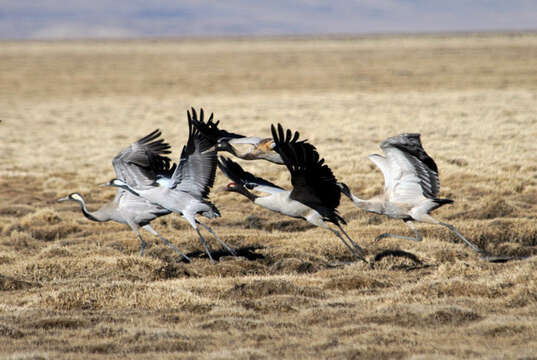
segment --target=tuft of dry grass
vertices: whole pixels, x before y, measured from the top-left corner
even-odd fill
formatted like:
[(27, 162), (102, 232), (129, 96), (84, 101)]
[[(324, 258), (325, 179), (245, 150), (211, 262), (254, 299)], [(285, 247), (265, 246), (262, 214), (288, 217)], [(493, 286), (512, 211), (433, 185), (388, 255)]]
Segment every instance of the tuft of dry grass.
[[(265, 359), (280, 358), (533, 358), (537, 352), (537, 280), (537, 214), (537, 168), (534, 140), (537, 136), (537, 35), (411, 36), (369, 38), (201, 40), (105, 42), (5, 42), (0, 53), (0, 132), (2, 140), (0, 184), (0, 357), (16, 359), (209, 358)], [(473, 242), (493, 253), (530, 258), (501, 264), (482, 261), (443, 227), (417, 224), (425, 239), (420, 244), (397, 239), (372, 240), (381, 232), (409, 233), (402, 222), (364, 213), (343, 198), (339, 210), (348, 221), (347, 232), (373, 256), (388, 250), (411, 252), (418, 259), (385, 256), (373, 268), (355, 260), (330, 232), (261, 209), (234, 194), (211, 192), (211, 199), (224, 215), (209, 224), (242, 255), (237, 260), (211, 243), (219, 263), (210, 265), (195, 234), (182, 218), (172, 215), (154, 221), (156, 229), (194, 259), (188, 264), (155, 237), (143, 234), (149, 244), (144, 257), (138, 257), (139, 241), (125, 225), (93, 223), (82, 216), (77, 204), (54, 201), (76, 190), (84, 195), (91, 211), (114, 197), (114, 190), (95, 186), (114, 177), (111, 160), (118, 151), (157, 127), (174, 149), (175, 160), (187, 138), (185, 111), (192, 106), (214, 112), (225, 128), (249, 135), (268, 136), (270, 124), (278, 122), (297, 130), (314, 144), (337, 176), (365, 199), (382, 191), (382, 175), (367, 158), (384, 138), (403, 132), (421, 132), (424, 146), (440, 167), (441, 196), (454, 199), (455, 204), (436, 210), (435, 216), (453, 224)], [(289, 186), (289, 175), (280, 167), (262, 162), (242, 162), (246, 169), (282, 186)], [(215, 189), (228, 181), (218, 173)]]

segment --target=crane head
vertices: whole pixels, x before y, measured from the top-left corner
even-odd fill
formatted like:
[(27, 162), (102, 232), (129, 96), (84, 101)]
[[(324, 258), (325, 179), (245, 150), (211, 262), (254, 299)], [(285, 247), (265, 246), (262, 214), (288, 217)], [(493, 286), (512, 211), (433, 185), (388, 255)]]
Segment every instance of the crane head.
[(76, 193), (72, 193), (65, 197), (57, 199), (56, 201), (58, 202), (71, 201), (75, 201), (82, 202), (84, 201), (81, 195), (80, 194), (75, 192)]
[(127, 186), (127, 184), (123, 181), (119, 179), (115, 178), (105, 183), (98, 185), (102, 187), (106, 186), (117, 187), (123, 188)]
[(124, 181), (120, 179), (115, 178), (104, 184), (100, 184), (100, 186), (108, 186), (121, 188), (135, 195), (136, 196), (140, 196), (140, 194), (136, 191)]
[(242, 188), (242, 185), (240, 185), (234, 182), (231, 182), (227, 184), (227, 185), (220, 188), (216, 191), (221, 192), (225, 191), (232, 192), (240, 192), (240, 188)]

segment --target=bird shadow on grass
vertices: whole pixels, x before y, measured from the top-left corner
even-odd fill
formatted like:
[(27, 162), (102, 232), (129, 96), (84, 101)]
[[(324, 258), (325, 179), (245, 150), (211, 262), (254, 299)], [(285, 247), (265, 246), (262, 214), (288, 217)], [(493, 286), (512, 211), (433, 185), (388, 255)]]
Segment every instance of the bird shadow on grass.
[(371, 268), (375, 268), (376, 263), (377, 264), (385, 258), (391, 257), (396, 258), (405, 258), (411, 261), (414, 265), (406, 264), (399, 264), (391, 269), (398, 270), (410, 271), (432, 267), (437, 265), (433, 264), (427, 264), (422, 262), (416, 255), (406, 251), (398, 249), (388, 249), (379, 252), (375, 255), (373, 259), (370, 263)]
[(518, 256), (498, 255), (494, 255), (486, 253), (484, 253), (480, 258), (480, 260), (485, 261), (492, 263), (506, 263), (512, 261), (520, 261), (525, 260), (530, 258), (532, 256)]
[[(431, 267), (438, 265), (432, 264), (426, 264), (421, 261), (417, 256), (409, 252), (398, 249), (387, 249), (389, 250), (384, 250), (376, 254), (373, 260), (370, 264), (373, 269), (376, 263), (380, 262), (383, 258), (390, 257), (396, 257), (405, 258), (410, 260), (416, 265), (408, 265), (404, 264), (397, 266), (398, 269), (406, 271), (409, 271)], [(524, 260), (529, 258), (529, 256), (514, 256), (492, 255), (484, 252), (481, 256), (479, 260), (486, 261), (492, 263), (506, 263), (512, 261), (517, 261)]]
[[(238, 257), (244, 258), (250, 261), (255, 261), (259, 259), (263, 259), (266, 257), (261, 254), (256, 252), (255, 250), (264, 249), (264, 246), (258, 245), (254, 245), (250, 246), (247, 246), (234, 249)], [(225, 248), (221, 248), (217, 250), (211, 250), (211, 255), (215, 261), (219, 261), (223, 257), (233, 257)], [(207, 254), (204, 251), (198, 250), (191, 252), (185, 255), (191, 258), (208, 258)], [(182, 259), (181, 262), (187, 262), (186, 260)]]

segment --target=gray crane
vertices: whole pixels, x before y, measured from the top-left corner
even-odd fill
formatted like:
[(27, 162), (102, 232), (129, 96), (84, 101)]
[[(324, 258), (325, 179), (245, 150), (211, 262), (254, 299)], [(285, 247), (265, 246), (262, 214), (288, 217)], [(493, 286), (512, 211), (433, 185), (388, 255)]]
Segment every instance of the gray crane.
[(229, 132), (218, 128), (219, 121), (213, 121), (212, 115), (206, 123), (195, 122), (194, 124), (202, 134), (216, 143), (216, 150), (228, 152), (239, 158), (246, 160), (252, 160), (263, 159), (274, 163), (283, 165), (284, 161), (280, 155), (275, 149), (275, 144), (273, 138), (248, 137), (238, 134)]
[(368, 157), (382, 172), (384, 177), (384, 193), (367, 200), (362, 200), (351, 193), (349, 187), (343, 183), (339, 183), (343, 194), (350, 198), (356, 206), (369, 212), (385, 215), (391, 218), (403, 220), (408, 227), (415, 233), (415, 237), (386, 233), (381, 234), (376, 237), (375, 241), (388, 237), (392, 237), (418, 241), (422, 241), (422, 236), (411, 222), (416, 221), (445, 226), (477, 253), (485, 253), (481, 249), (468, 240), (451, 225), (434, 219), (429, 213), (443, 205), (453, 203), (453, 200), (437, 198), (439, 187), (438, 169), (434, 161), (423, 149), (420, 138), (420, 134), (412, 133), (406, 133), (385, 139), (380, 146), (386, 157), (374, 153)]
[(196, 231), (203, 246), (211, 262), (214, 261), (207, 243), (199, 230), (198, 225), (210, 232), (221, 245), (234, 256), (237, 256), (235, 251), (219, 238), (210, 227), (196, 220), (195, 216), (199, 214), (208, 218), (215, 218), (220, 216), (220, 212), (208, 199), (210, 189), (213, 185), (215, 177), (217, 158), (215, 147), (215, 143), (201, 134), (193, 125), (194, 120), (203, 123), (203, 109), (200, 113), (200, 120), (197, 119), (196, 111), (192, 108), (192, 115), (187, 111), (188, 118), (189, 136), (187, 143), (183, 148), (180, 158), (175, 170), (171, 176), (160, 176), (155, 182), (132, 185), (119, 178), (112, 179), (107, 185), (121, 188), (128, 191), (134, 195), (139, 196), (170, 211), (178, 214), (184, 217)]
[[(272, 125), (271, 129), (276, 150), (281, 156), (291, 175), (293, 190), (288, 191), (261, 178), (255, 176), (243, 170), (238, 164), (227, 158), (221, 156), (218, 164), (220, 169), (233, 181), (221, 190), (225, 191), (236, 192), (243, 195), (256, 204), (273, 211), (295, 218), (301, 218), (316, 226), (329, 230), (334, 233), (357, 258), (367, 262), (362, 255), (365, 251), (353, 241), (340, 225), (346, 222), (338, 213), (336, 209), (340, 201), (341, 191), (331, 170), (319, 156), (314, 146), (304, 141), (298, 141), (299, 133), (290, 131), (284, 132), (282, 125), (278, 124), (278, 130)], [(352, 246), (344, 239), (338, 231), (329, 227), (327, 223), (335, 224), (347, 238)], [(257, 196), (248, 190), (255, 190), (270, 194), (267, 196)]]
[[(165, 243), (180, 254), (187, 262), (191, 260), (169, 241), (151, 227), (150, 222), (158, 217), (168, 215), (170, 211), (122, 189), (118, 189), (114, 200), (105, 204), (97, 211), (91, 212), (87, 209), (84, 199), (79, 193), (72, 193), (65, 197), (58, 199), (57, 202), (70, 201), (78, 202), (85, 217), (93, 221), (101, 222), (114, 221), (128, 225), (137, 235), (141, 243), (140, 256), (142, 256), (146, 247), (146, 243), (139, 232), (140, 227), (158, 237)], [(162, 135), (158, 129), (145, 136), (123, 150), (113, 158), (113, 165), (117, 178), (133, 186), (154, 182), (158, 176), (166, 176), (176, 169), (170, 167), (170, 159), (163, 155), (169, 153), (170, 146), (161, 139), (157, 139)], [(148, 162), (151, 157), (152, 163)]]

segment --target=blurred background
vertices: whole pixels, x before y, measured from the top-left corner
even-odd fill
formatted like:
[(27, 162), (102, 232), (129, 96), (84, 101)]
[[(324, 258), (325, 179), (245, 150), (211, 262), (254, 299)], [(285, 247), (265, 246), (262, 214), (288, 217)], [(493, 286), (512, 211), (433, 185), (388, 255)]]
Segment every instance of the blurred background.
[(205, 0), (159, 1), (122, 0), (118, 1), (96, 0), (91, 1), (83, 0), (2, 0), (0, 4), (0, 39), (144, 38), (198, 36), (301, 35), (440, 32), (481, 31), (521, 31), (537, 29), (537, 0), (482, 0), (470, 1), (462, 0), (440, 1), (416, 0), (281, 0), (263, 1), (233, 0), (222, 2)]

